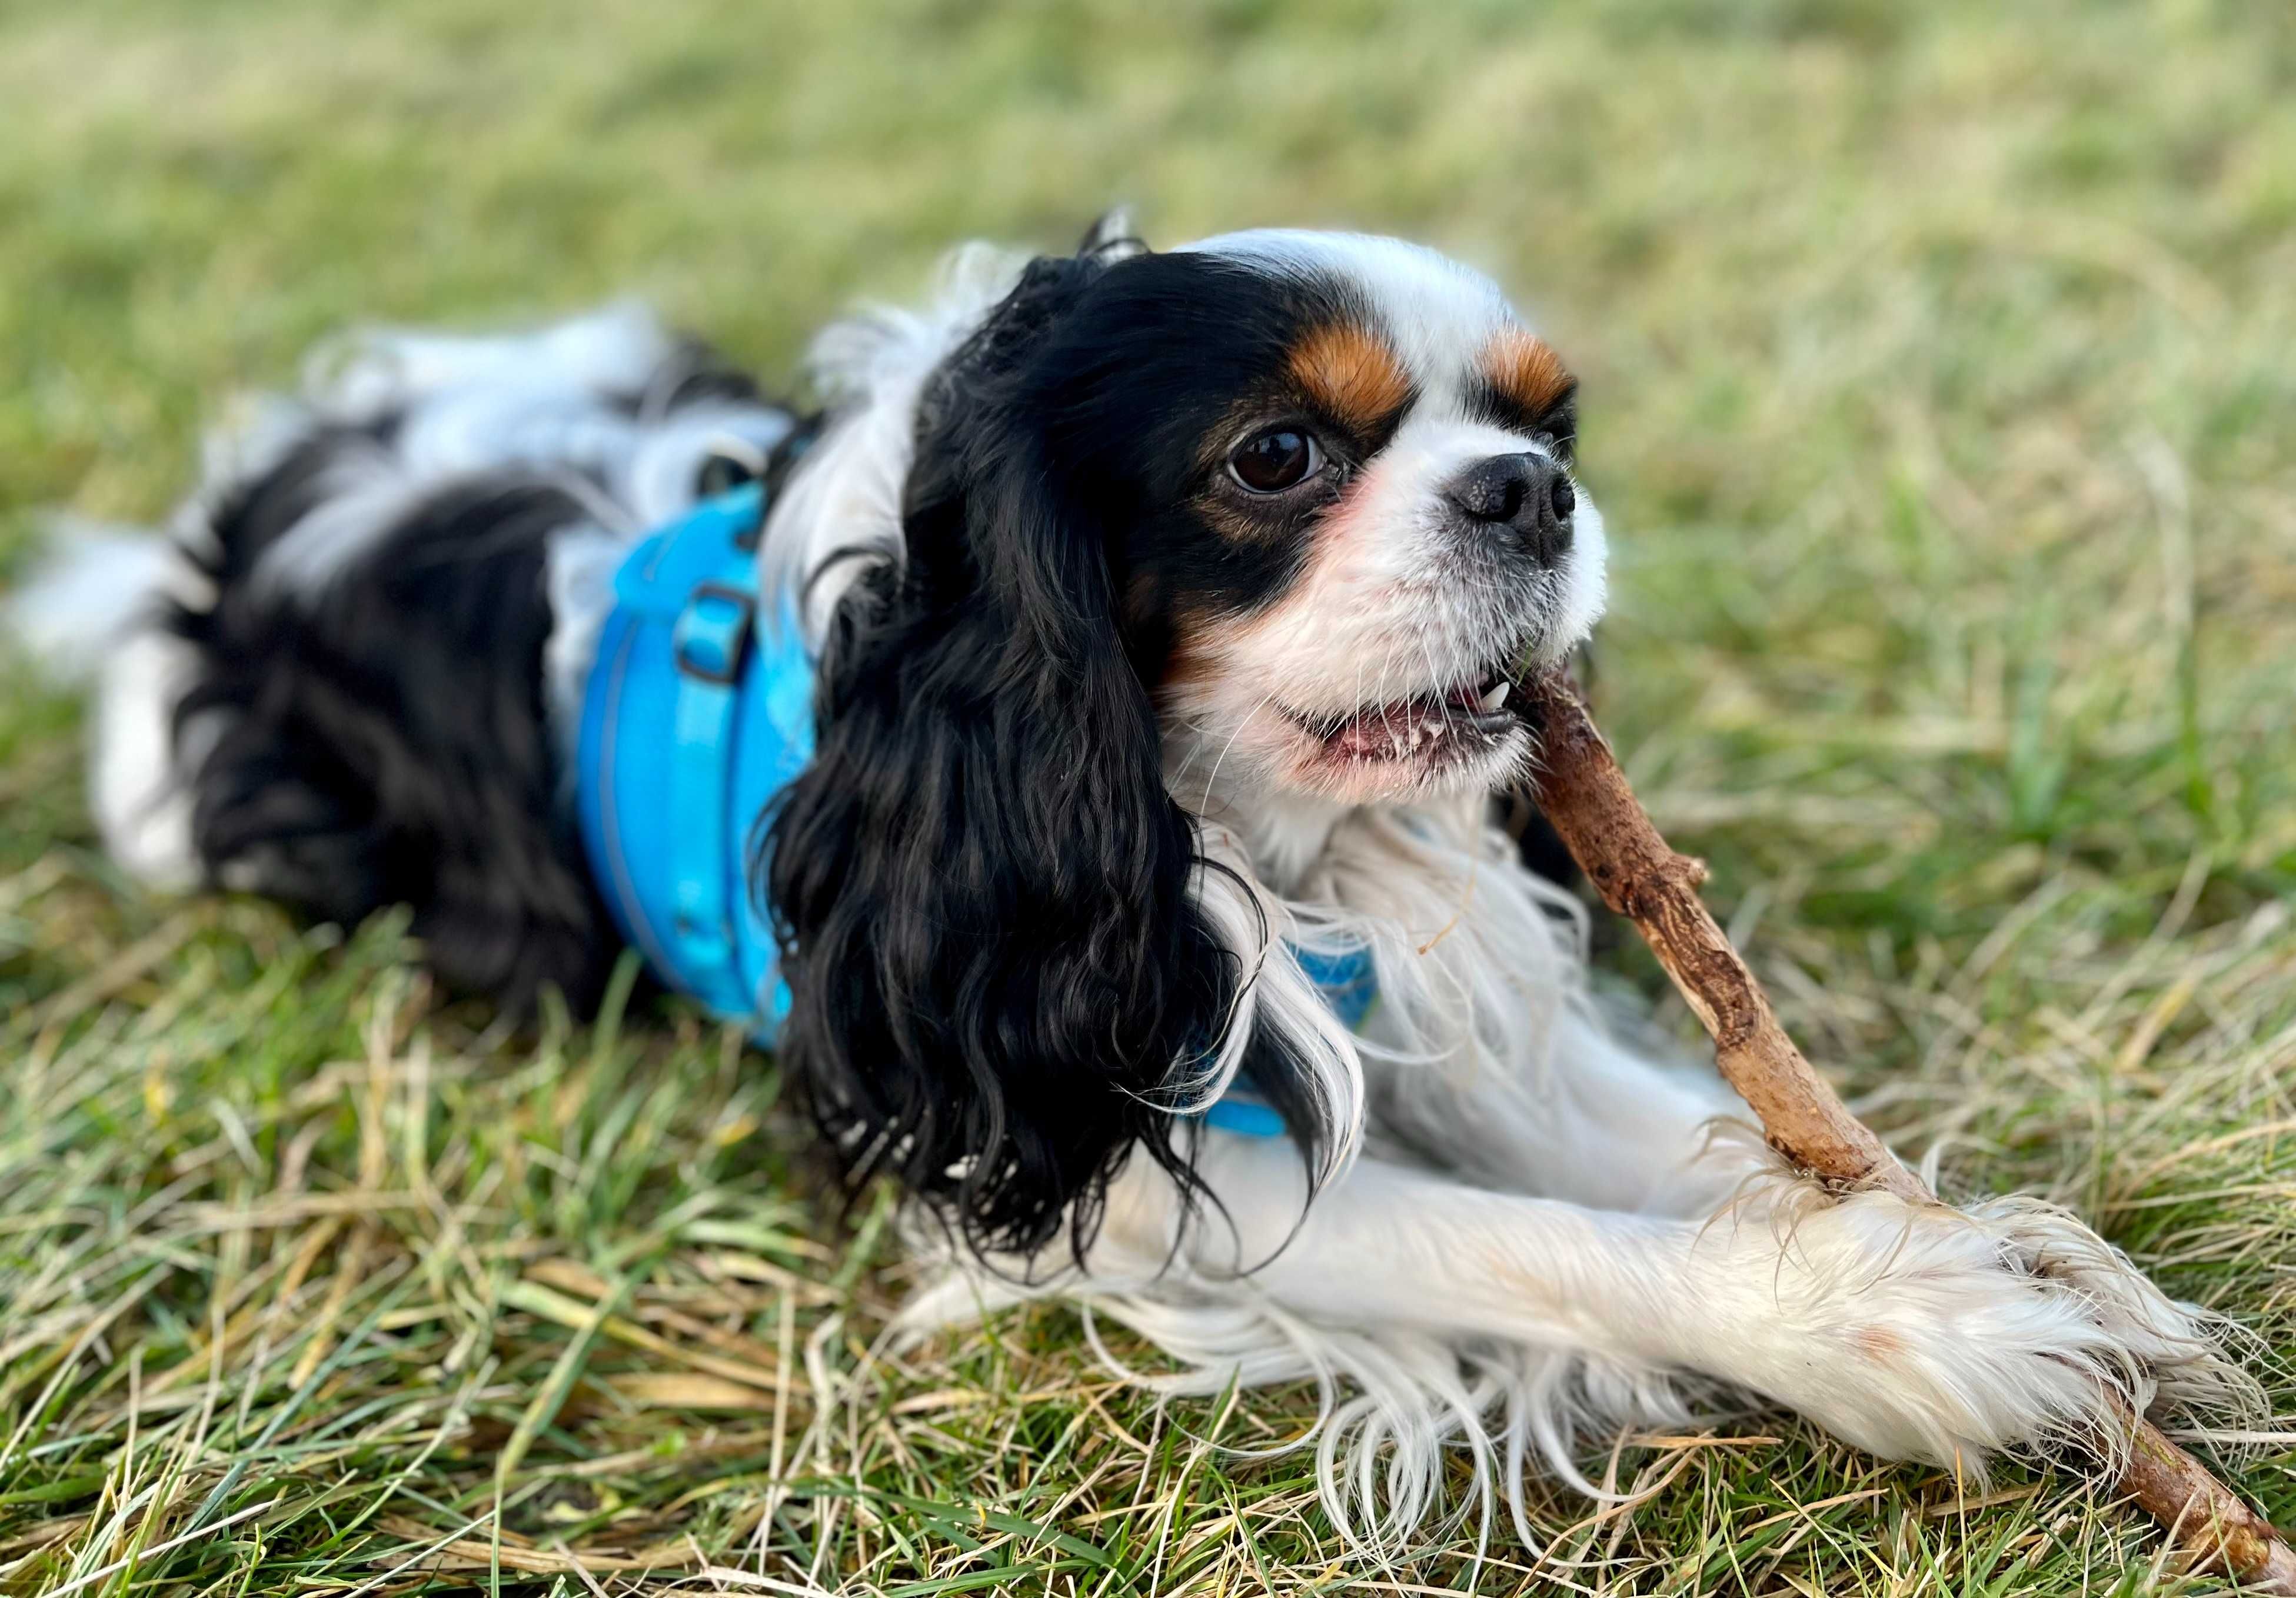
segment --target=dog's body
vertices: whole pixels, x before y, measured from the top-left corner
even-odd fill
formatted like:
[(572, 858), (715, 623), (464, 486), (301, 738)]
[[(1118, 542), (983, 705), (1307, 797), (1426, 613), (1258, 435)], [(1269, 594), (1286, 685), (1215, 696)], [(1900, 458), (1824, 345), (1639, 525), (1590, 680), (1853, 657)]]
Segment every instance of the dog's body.
[[(1624, 1042), (1586, 995), (1578, 902), (1524, 867), (1489, 801), (1531, 751), (1491, 684), (1520, 658), (1574, 649), (1602, 608), (1602, 520), (1570, 479), (1570, 381), (1488, 282), (1412, 246), (1334, 234), (1245, 234), (1161, 256), (1104, 230), (1073, 258), (964, 253), (931, 309), (840, 324), (818, 344), (819, 430), (628, 311), (512, 340), (378, 338), (218, 465), (191, 512), (170, 625), (137, 633), (107, 672), (95, 802), (113, 852), (153, 881), (253, 888), (342, 920), (402, 900), (447, 977), (518, 1003), (549, 983), (585, 999), (618, 949), (566, 815), (565, 747), (614, 565), (633, 540), (732, 472), (768, 478), (759, 611), (791, 615), (819, 664), (816, 758), (764, 818), (754, 864), (793, 997), (781, 1057), (846, 1169), (903, 1180), (950, 1267), (910, 1308), (917, 1325), (1057, 1292), (1113, 1314), (1185, 1363), (1175, 1389), (1315, 1377), (1333, 1395), (1321, 1469), (1333, 1516), (1366, 1537), (1398, 1537), (1433, 1503), (1443, 1446), (1462, 1442), (1511, 1490), (1530, 1455), (1573, 1479), (1579, 1442), (1624, 1425), (1681, 1425), (1702, 1393), (1759, 1393), (1872, 1450), (1976, 1471), (1988, 1453), (2084, 1430), (2107, 1398), (2235, 1402), (2246, 1395), (2196, 1320), (2066, 1215), (2013, 1200), (1964, 1212), (1913, 1209), (1878, 1192), (1833, 1204), (1779, 1168), (1712, 1074), (1663, 1063)], [(1301, 951), (1368, 950), (1380, 1002), (1351, 1031), (1302, 972)], [(1281, 1110), (1284, 1140), (1207, 1130), (1196, 1112), (1242, 1086)]]

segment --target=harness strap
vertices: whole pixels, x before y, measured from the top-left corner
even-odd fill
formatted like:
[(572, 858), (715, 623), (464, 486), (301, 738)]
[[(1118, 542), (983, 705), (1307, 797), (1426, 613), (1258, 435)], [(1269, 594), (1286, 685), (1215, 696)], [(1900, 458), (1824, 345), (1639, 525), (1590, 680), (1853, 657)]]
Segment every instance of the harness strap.
[[(1379, 996), (1375, 966), (1370, 950), (1362, 945), (1328, 953), (1293, 945), (1291, 951), (1327, 1005), (1350, 1032), (1359, 1028)], [(1234, 1086), (1202, 1115), (1207, 1126), (1245, 1136), (1267, 1139), (1284, 1137), (1288, 1129), (1281, 1113), (1242, 1086)]]
[(734, 851), (731, 783), (736, 689), (755, 621), (755, 599), (726, 583), (709, 580), (695, 587), (672, 627), (672, 653), (678, 678), (675, 705), (669, 815), (665, 818), (674, 880), (673, 938), (679, 944), (685, 969), (742, 1004), (726, 869)]
[(1359, 945), (1330, 954), (1293, 945), (1293, 952), (1303, 971), (1341, 1021), (1352, 1032), (1360, 1027), (1378, 998), (1376, 969), (1369, 949)]

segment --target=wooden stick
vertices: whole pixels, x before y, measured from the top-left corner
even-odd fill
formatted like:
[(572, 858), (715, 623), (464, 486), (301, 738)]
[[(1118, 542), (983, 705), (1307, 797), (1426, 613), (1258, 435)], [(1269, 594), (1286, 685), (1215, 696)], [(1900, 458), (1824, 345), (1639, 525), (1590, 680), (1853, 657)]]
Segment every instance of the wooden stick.
[[(1785, 1034), (1758, 981), (1698, 896), (1706, 867), (1670, 849), (1634, 794), (1566, 669), (1531, 675), (1515, 685), (1513, 703), (1542, 741), (1541, 763), (1531, 782), (1532, 797), (1611, 909), (1632, 920), (1715, 1043), (1718, 1069), (1758, 1115), (1769, 1144), (1798, 1167), (1839, 1187), (1882, 1188), (1915, 1203), (1939, 1201), (1849, 1110)], [(2117, 1414), (2128, 1445), (2119, 1487), (2170, 1530), (2171, 1539), (2201, 1561), (2218, 1561), (2260, 1592), (2296, 1595), (2296, 1553), (2267, 1520), (2149, 1422), (2121, 1406)]]

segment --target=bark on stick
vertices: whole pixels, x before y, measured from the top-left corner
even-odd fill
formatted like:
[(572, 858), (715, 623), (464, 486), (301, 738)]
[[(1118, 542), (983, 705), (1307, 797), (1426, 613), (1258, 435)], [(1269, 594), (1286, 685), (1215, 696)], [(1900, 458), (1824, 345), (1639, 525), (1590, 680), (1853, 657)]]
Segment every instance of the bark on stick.
[[(1702, 862), (1672, 851), (1637, 800), (1566, 669), (1531, 673), (1515, 685), (1513, 702), (1542, 741), (1541, 760), (1530, 784), (1534, 799), (1607, 905), (1633, 922), (1715, 1043), (1718, 1068), (1759, 1117), (1768, 1143), (1794, 1165), (1839, 1187), (1880, 1187), (1914, 1202), (1939, 1201), (1849, 1110), (1785, 1034), (1759, 983), (1698, 895), (1707, 873)], [(2151, 1422), (2123, 1408), (2118, 1416), (2128, 1443), (2119, 1488), (2169, 1528), (2176, 1544), (2200, 1561), (2235, 1572), (2257, 1592), (2296, 1595), (2296, 1552), (2260, 1514)]]

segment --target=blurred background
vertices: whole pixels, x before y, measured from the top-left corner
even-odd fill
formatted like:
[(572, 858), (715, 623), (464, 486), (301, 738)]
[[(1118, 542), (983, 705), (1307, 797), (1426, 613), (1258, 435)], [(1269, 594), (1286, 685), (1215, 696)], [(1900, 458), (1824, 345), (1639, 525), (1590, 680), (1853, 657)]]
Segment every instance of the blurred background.
[[(914, 295), (941, 250), (969, 236), (1062, 249), (1109, 203), (1128, 201), (1152, 245), (1262, 223), (1403, 233), (1491, 271), (1583, 374), (1584, 474), (1614, 529), (1613, 606), (1600, 643), (1598, 707), (1660, 824), (1717, 865), (1716, 898), (1805, 1038), (1906, 1150), (1939, 1146), (1952, 1192), (2033, 1186), (2076, 1204), (2166, 1279), (2287, 1348), (2296, 1314), (2296, 11), (2277, 0), (1607, 0), (1567, 5), (1176, 0), (1159, 5), (464, 0), (19, 0), (0, 9), (0, 578), (27, 570), (46, 513), (153, 522), (192, 479), (202, 417), (229, 390), (290, 382), (311, 342), (358, 319), (486, 324), (638, 293), (784, 383), (810, 331), (856, 299)], [(1090, 1591), (1304, 1589), (1340, 1555), (1290, 1463), (1252, 1466), (1193, 1445), (1289, 1436), (1314, 1395), (1157, 1413), (1102, 1384), (1071, 1320), (1047, 1312), (841, 1389), (900, 1274), (879, 1219), (856, 1241), (783, 1181), (771, 1082), (674, 1005), (617, 1029), (512, 1035), (424, 994), (390, 923), (340, 940), (250, 904), (140, 897), (92, 854), (71, 696), (0, 667), (0, 1585), (102, 1566), (135, 1524), (180, 1531), (242, 1503), (231, 1461), (345, 1509), (267, 1510), (144, 1571), (275, 1590), (362, 1580), (427, 1544), (500, 1574), (488, 1493), (521, 1581), (571, 1581), (551, 1537), (598, 1562), (676, 1542), (786, 1582)], [(1872, 1465), (1781, 1422), (1776, 1444), (1630, 1454), (1671, 1484), (1636, 1513), (1583, 1529), (1584, 1505), (1549, 1502), (1540, 1535), (1638, 1591), (1899, 1586), (1921, 1572), (1997, 1591), (2061, 1591), (2152, 1566), (2144, 1532), (2093, 1502), (2016, 1477), (1980, 1515), (1939, 1516), (1950, 1484)], [(714, 1329), (777, 1381), (751, 1386), (601, 1330), (605, 1304), (658, 1342)], [(2285, 1419), (2234, 1466), (2285, 1521), (2296, 1504)], [(125, 1404), (127, 1354), (225, 1414)], [(843, 1496), (785, 1491), (800, 1438)], [(1652, 966), (1619, 947), (1612, 978), (1658, 996)], [(1422, 1575), (1459, 1580), (1463, 1531)], [(832, 1387), (872, 1419), (826, 1429)], [(403, 1402), (411, 1431), (357, 1439)]]

